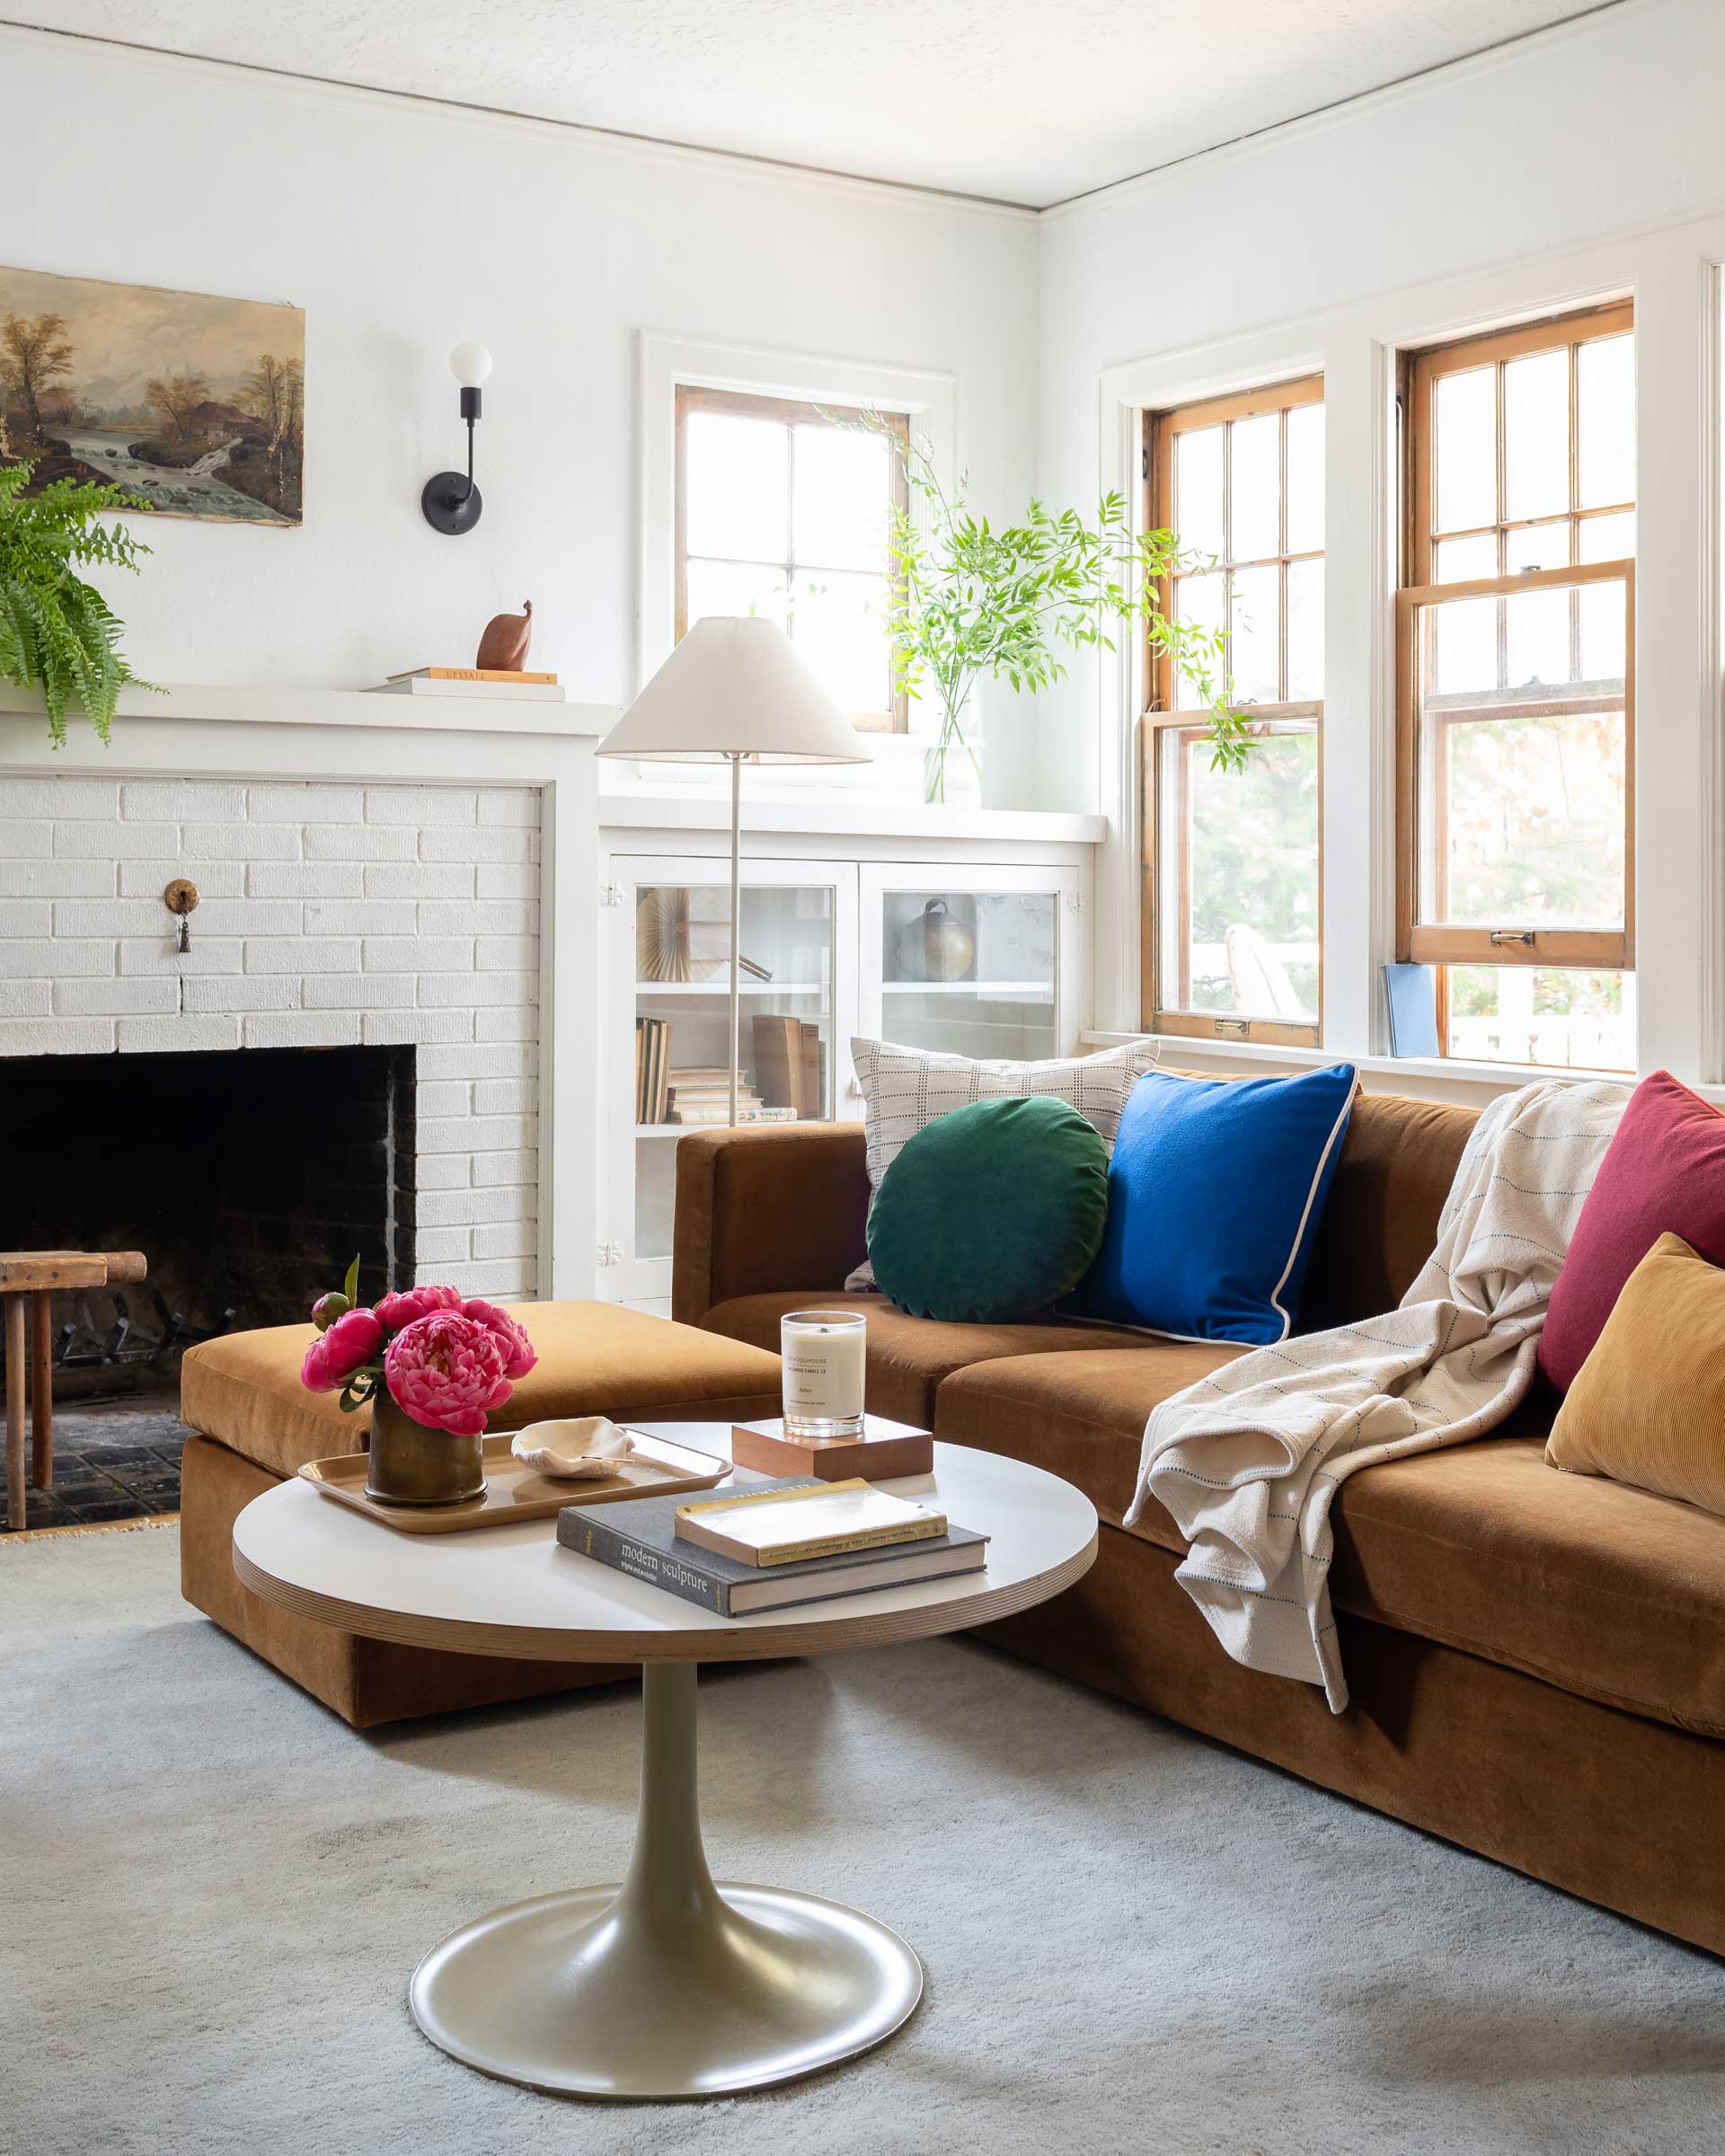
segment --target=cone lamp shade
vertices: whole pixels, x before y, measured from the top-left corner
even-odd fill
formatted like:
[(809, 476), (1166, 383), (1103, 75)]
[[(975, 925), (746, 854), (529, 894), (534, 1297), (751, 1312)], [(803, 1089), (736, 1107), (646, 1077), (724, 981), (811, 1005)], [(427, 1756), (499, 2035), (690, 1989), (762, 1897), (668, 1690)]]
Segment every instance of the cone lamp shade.
[(853, 726), (793, 648), (782, 627), (760, 617), (705, 617), (694, 623), (595, 753), (606, 757), (728, 764), (730, 772), (731, 815), (730, 1121), (737, 1125), (740, 1044), (740, 782), (743, 762), (819, 764), (858, 764), (873, 760)]
[(597, 750), (597, 755), (650, 760), (721, 762), (738, 755), (770, 763), (846, 764), (871, 761), (857, 733), (776, 623), (759, 617), (705, 617), (691, 627)]

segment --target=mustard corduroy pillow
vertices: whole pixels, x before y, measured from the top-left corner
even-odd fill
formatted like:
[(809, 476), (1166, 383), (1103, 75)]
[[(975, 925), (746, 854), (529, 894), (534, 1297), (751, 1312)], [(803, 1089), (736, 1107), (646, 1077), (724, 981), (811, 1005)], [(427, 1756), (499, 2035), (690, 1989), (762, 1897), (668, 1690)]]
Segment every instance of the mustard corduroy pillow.
[(1725, 1515), (1725, 1274), (1675, 1233), (1664, 1233), (1632, 1273), (1567, 1393), (1549, 1436), (1546, 1462), (1567, 1471), (1602, 1476)]

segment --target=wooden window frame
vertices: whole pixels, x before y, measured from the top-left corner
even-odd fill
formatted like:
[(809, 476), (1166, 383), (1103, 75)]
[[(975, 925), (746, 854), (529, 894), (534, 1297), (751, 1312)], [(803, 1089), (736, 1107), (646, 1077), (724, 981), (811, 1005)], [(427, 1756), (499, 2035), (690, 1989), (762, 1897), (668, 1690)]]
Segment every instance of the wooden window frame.
[[(1296, 1022), (1253, 1016), (1200, 1012), (1163, 1005), (1158, 899), (1159, 847), (1163, 802), (1160, 735), (1164, 731), (1193, 732), (1207, 723), (1206, 713), (1172, 709), (1179, 677), (1172, 658), (1146, 639), (1143, 672), (1150, 700), (1138, 722), (1138, 754), (1141, 849), (1141, 1022), (1145, 1031), (1178, 1038), (1245, 1040), (1278, 1046), (1317, 1047), (1322, 1039), (1322, 1020)], [(1315, 375), (1142, 415), (1146, 528), (1172, 529), (1173, 442), (1181, 434), (1270, 413), (1280, 413), (1324, 402), (1324, 377)], [(1316, 736), (1319, 791), (1317, 920), (1320, 1013), (1322, 984), (1323, 702), (1320, 699), (1251, 705), (1252, 717), (1270, 730), (1310, 729)], [(1225, 436), (1223, 469), (1224, 566), (1230, 570), (1273, 565), (1281, 570), (1279, 679), (1287, 678), (1287, 570), (1289, 563), (1326, 559), (1327, 548), (1234, 561), (1227, 559), (1231, 520), (1231, 436)], [(1284, 429), (1280, 536), (1287, 537), (1286, 432)], [(1172, 579), (1163, 579), (1160, 599), (1164, 611), (1172, 604)], [(1180, 882), (1182, 906), (1190, 907), (1190, 878), (1183, 871)]]
[[(1622, 302), (1479, 336), (1411, 356), (1407, 374), (1408, 419), (1404, 432), (1409, 513), (1404, 551), (1411, 580), (1396, 594), (1396, 954), (1401, 961), (1630, 972), (1634, 968), (1635, 833), (1635, 565), (1632, 559), (1570, 564), (1544, 570), (1502, 571), (1508, 533), (1567, 520), (1571, 557), (1579, 553), (1580, 527), (1593, 518), (1636, 512), (1635, 501), (1581, 508), (1578, 473), (1577, 351), (1587, 343), (1634, 332), (1632, 305)], [(1462, 927), (1420, 918), (1420, 754), (1416, 616), (1429, 604), (1604, 581), (1623, 582), (1625, 594), (1623, 920), (1622, 929), (1549, 928), (1537, 921), (1506, 920), (1490, 927)], [(1570, 349), (1570, 507), (1554, 514), (1435, 534), (1436, 384), (1445, 377), (1562, 347)], [(1499, 575), (1446, 583), (1433, 580), (1437, 541), (1489, 535), (1499, 540)], [(1505, 508), (1503, 402), (1499, 379), (1496, 421), (1497, 508)], [(1440, 976), (1438, 996), (1441, 1043), (1447, 1053), (1447, 992)], [(1550, 706), (1567, 711), (1586, 708), (1586, 700), (1556, 692)], [(1506, 706), (1535, 715), (1540, 704), (1507, 698)]]
[[(862, 408), (679, 383), (675, 392), (674, 593), (674, 641), (680, 642), (688, 627), (686, 517), (686, 421), (691, 411), (715, 412), (779, 422), (792, 432), (787, 467), (787, 492), (794, 484), (795, 429), (800, 426), (855, 423), (871, 417), (884, 421), (904, 447), (908, 445), (908, 416), (898, 412), (869, 413)], [(882, 711), (846, 713), (858, 731), (901, 734), (909, 732), (908, 696), (904, 687), (893, 685), (889, 706)], [(892, 458), (892, 506), (902, 515), (909, 515), (909, 491), (903, 454)], [(820, 566), (798, 562), (793, 557), (780, 564), (792, 594), (798, 575), (820, 572)], [(787, 499), (787, 537), (792, 529)], [(831, 574), (854, 573), (827, 567)]]

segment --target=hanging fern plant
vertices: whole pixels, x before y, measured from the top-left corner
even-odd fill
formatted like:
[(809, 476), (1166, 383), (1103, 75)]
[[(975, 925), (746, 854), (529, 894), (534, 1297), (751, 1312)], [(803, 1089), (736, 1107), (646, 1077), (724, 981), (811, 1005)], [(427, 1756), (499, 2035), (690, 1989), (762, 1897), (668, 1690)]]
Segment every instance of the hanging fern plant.
[(124, 627), (97, 590), (76, 575), (75, 565), (99, 564), (137, 570), (139, 555), (151, 551), (121, 526), (97, 521), (105, 512), (149, 505), (116, 486), (60, 479), (33, 496), (25, 492), (35, 465), (25, 462), (0, 466), (0, 676), (43, 690), (54, 747), (65, 746), (67, 708), (80, 705), (105, 744), (122, 685), (155, 686), (134, 676), (117, 646)]

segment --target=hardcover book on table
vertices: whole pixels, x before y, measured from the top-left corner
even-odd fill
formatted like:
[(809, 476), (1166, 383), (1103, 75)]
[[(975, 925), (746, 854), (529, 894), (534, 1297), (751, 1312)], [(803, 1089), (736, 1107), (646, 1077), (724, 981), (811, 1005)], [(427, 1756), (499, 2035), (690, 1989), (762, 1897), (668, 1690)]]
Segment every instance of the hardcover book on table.
[(987, 1537), (951, 1524), (939, 1536), (765, 1568), (725, 1557), (676, 1535), (676, 1514), (682, 1500), (675, 1497), (567, 1507), (558, 1515), (558, 1542), (574, 1553), (728, 1618), (982, 1570)]
[(912, 1503), (855, 1478), (836, 1482), (796, 1479), (683, 1505), (676, 1515), (677, 1536), (740, 1562), (765, 1567), (902, 1542), (933, 1539), (944, 1533), (948, 1522), (938, 1509)]

